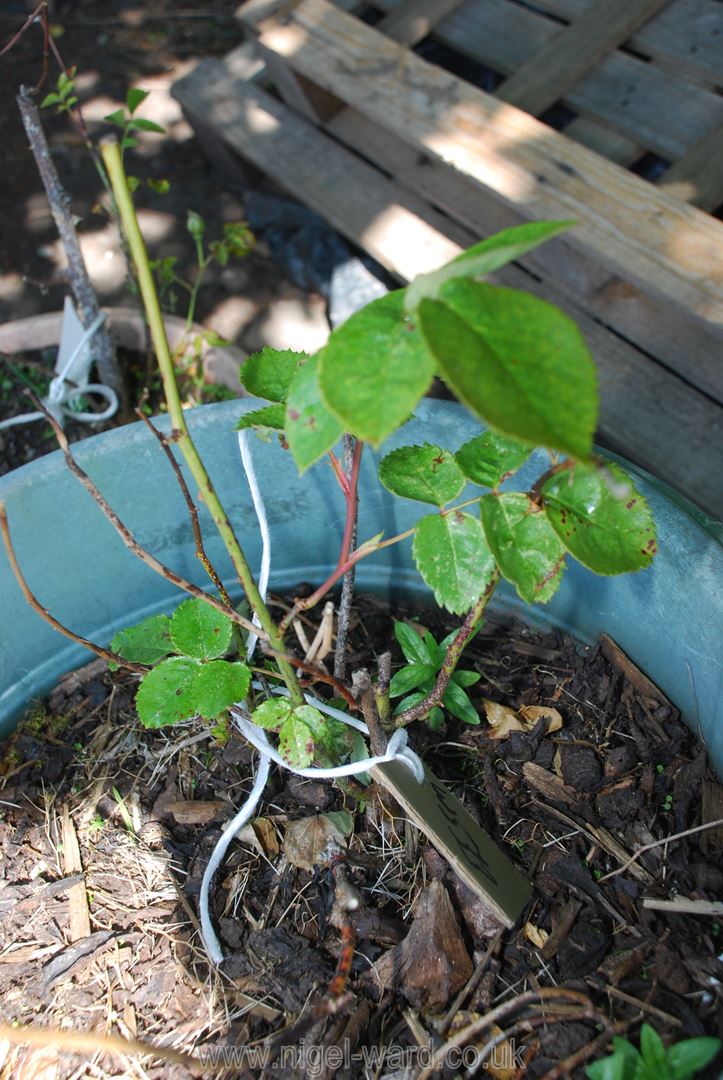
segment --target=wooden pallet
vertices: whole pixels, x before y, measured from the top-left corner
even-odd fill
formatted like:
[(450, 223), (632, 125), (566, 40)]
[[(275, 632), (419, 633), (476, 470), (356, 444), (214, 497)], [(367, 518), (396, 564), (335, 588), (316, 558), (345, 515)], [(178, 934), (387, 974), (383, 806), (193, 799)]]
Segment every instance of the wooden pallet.
[[(716, 0), (535, 0), (535, 11), (505, 0), (374, 0), (387, 14), (375, 29), (354, 16), (355, 0), (250, 0), (238, 11), (283, 102), (267, 94), (245, 73), (245, 46), (222, 62), (206, 61), (173, 90), (200, 134), (270, 175), (403, 280), (440, 264), (480, 237), (522, 220), (575, 217), (578, 227), (498, 274), (499, 281), (543, 295), (569, 312), (584, 332), (601, 371), (601, 441), (662, 477), (713, 514), (723, 516), (716, 446), (723, 442), (723, 381), (720, 374), (723, 337), (723, 223), (619, 165), (663, 146), (664, 136), (654, 131), (654, 108), (643, 109), (640, 95), (654, 92), (647, 69), (670, 73), (660, 113), (671, 107), (670, 149), (677, 139), (677, 184), (689, 183), (686, 170), (703, 153), (705, 168), (698, 201), (712, 205), (721, 194), (712, 133), (722, 121), (723, 100), (711, 90), (723, 61), (711, 48), (682, 47), (695, 39), (682, 33), (678, 7), (708, 18), (722, 10)], [(493, 96), (419, 57), (409, 47), (429, 36), (501, 74), (509, 74)], [(627, 77), (630, 111), (612, 128), (603, 86)], [(534, 117), (560, 101), (577, 112), (562, 135)], [(636, 52), (654, 57), (655, 64), (638, 60)], [(677, 121), (690, 109), (690, 125)]]

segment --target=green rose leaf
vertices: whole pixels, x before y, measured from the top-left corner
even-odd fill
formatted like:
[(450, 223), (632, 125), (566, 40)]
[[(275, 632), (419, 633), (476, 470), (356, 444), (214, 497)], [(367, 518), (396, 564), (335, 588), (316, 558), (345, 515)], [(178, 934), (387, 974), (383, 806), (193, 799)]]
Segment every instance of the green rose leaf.
[(426, 682), (433, 680), (435, 673), (435, 668), (430, 664), (411, 664), (400, 669), (391, 679), (389, 689), (390, 698), (404, 695), (420, 686)]
[(498, 486), (505, 477), (518, 470), (534, 448), (517, 440), (508, 438), (496, 432), (488, 431), (464, 444), (455, 455), (456, 463), (466, 478), (479, 485), (493, 488)]
[(436, 298), (445, 282), (459, 277), (476, 278), (490, 273), (538, 246), (548, 239), (573, 225), (572, 221), (530, 222), (504, 230), (473, 246), (437, 270), (415, 278), (406, 289), (405, 304), (408, 311), (413, 311), (424, 298)]
[(274, 697), (264, 702), (253, 711), (252, 716), (253, 723), (266, 730), (277, 731), (288, 718), (293, 710), (290, 701), (286, 698)]
[(394, 635), (401, 648), (406, 660), (410, 663), (433, 664), (435, 658), (425, 640), (409, 625), (400, 621), (394, 621)]
[(240, 369), (240, 380), (250, 394), (273, 402), (282, 403), (286, 401), (289, 386), (299, 364), (308, 359), (308, 354), (284, 350), (279, 350), (266, 346), (258, 353), (248, 357)]
[(445, 283), (439, 300), (423, 300), (418, 311), (421, 330), (445, 381), (468, 408), (504, 434), (566, 452), (582, 459), (589, 454), (597, 415), (596, 372), (583, 338), (574, 323), (554, 306), (534, 296), (514, 290), (460, 279)]
[(123, 109), (119, 109), (110, 114), (106, 115), (103, 119), (107, 122), (122, 129), (125, 128), (126, 120), (125, 114)]
[(430, 711), (425, 720), (432, 731), (438, 731), (443, 727), (444, 721), (444, 715), (442, 709), (436, 706), (430, 710)]
[(481, 501), (481, 517), (486, 537), (503, 576), (515, 586), (520, 597), (527, 603), (546, 602), (553, 596), (559, 586), (564, 569), (565, 549), (544, 513), (537, 508), (526, 493), (511, 492), (502, 494), (484, 496)]
[(279, 731), (279, 751), (282, 757), (291, 765), (296, 768), (307, 768), (314, 760), (314, 738), (310, 728), (294, 711), (283, 724)]
[(137, 88), (131, 88), (127, 91), (126, 98), (126, 106), (130, 113), (133, 114), (143, 101), (148, 97), (150, 92)]
[(346, 731), (346, 726), (340, 722), (336, 722), (336, 728), (331, 717), (324, 717), (320, 711), (314, 707), (309, 705), (296, 706), (293, 712), (293, 717), (305, 724), (311, 732), (315, 743), (323, 746), (327, 749), (334, 749), (338, 744), (338, 726)]
[(196, 715), (198, 711), (195, 688), (197, 676), (202, 665), (199, 661), (184, 656), (170, 658), (162, 661), (142, 678), (136, 697), (136, 707), (140, 721), (147, 728), (158, 728), (171, 725)]
[[(170, 633), (171, 620), (165, 614), (156, 614), (131, 627), (125, 628), (115, 635), (110, 644), (112, 650), (131, 662), (153, 665), (173, 651)], [(108, 664), (111, 670), (117, 670), (118, 664)]]
[(208, 719), (213, 719), (230, 706), (245, 699), (249, 690), (251, 678), (251, 671), (244, 663), (216, 660), (202, 664), (196, 678), (194, 690), (196, 696), (197, 712)]
[(466, 613), (475, 603), (491, 580), (495, 569), (495, 562), (484, 535), (480, 521), (468, 514), (455, 511), (448, 514), (432, 514), (421, 519), (416, 530), (413, 546), (413, 557), (423, 579), (432, 590), (439, 605), (456, 614)]
[(598, 574), (611, 575), (644, 569), (649, 566), (657, 551), (655, 524), (647, 503), (635, 488), (629, 476), (617, 465), (608, 463), (603, 467), (576, 462), (570, 468), (550, 477), (542, 487), (543, 504), (546, 516), (563, 544), (578, 561)]
[(379, 480), (391, 493), (442, 507), (458, 496), (464, 488), (466, 482), (451, 453), (435, 445), (425, 444), (421, 446), (405, 446), (391, 452), (379, 464)]
[(447, 710), (462, 721), (471, 725), (480, 725), (480, 717), (464, 690), (456, 682), (450, 681), (441, 701)]
[(325, 405), (320, 391), (318, 372), (320, 358), (319, 354), (305, 360), (299, 365), (288, 389), (285, 426), (287, 440), (298, 469), (302, 473), (336, 443), (343, 433), (341, 424)]
[(435, 372), (435, 363), (416, 325), (404, 312), (404, 292), (399, 289), (373, 302), (352, 316), (333, 333), (321, 353), (320, 380), (322, 394), (329, 407), (338, 417), (347, 431), (377, 446), (409, 417), (419, 400), (430, 386)]
[(166, 129), (162, 126), (150, 120), (142, 118), (137, 118), (128, 127), (144, 131), (162, 134), (166, 134)]
[(223, 656), (230, 647), (233, 630), (233, 622), (227, 616), (209, 604), (196, 598), (192, 598), (181, 603), (172, 616), (170, 630), (173, 643), (176, 651), (201, 660), (210, 660)]
[(236, 430), (261, 427), (270, 428), (276, 430), (283, 430), (285, 425), (285, 407), (283, 403), (275, 403), (265, 407), (243, 414), (236, 425)]

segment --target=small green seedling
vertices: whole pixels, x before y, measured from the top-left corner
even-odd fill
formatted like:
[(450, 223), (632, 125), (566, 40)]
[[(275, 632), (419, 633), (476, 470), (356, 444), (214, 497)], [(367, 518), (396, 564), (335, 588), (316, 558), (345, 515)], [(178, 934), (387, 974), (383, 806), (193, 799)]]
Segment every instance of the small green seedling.
[[(438, 644), (428, 630), (422, 636), (406, 623), (395, 621), (394, 634), (408, 663), (397, 671), (391, 679), (389, 691), (390, 698), (403, 697), (394, 710), (396, 715), (421, 702), (433, 688), (446, 656), (447, 649), (456, 636), (456, 629)], [(457, 668), (453, 673), (442, 699), (442, 707), (434, 706), (425, 719), (432, 730), (438, 730), (444, 722), (444, 709), (464, 722), (475, 725), (480, 724), (480, 717), (465, 691), (478, 682), (481, 676), (474, 671)]]
[(57, 114), (69, 113), (79, 100), (75, 92), (75, 84), (77, 73), (77, 67), (73, 66), (66, 71), (61, 71), (58, 77), (55, 90), (48, 93), (40, 104), (40, 108), (49, 108), (56, 105)]
[(122, 153), (127, 149), (138, 147), (138, 141), (135, 136), (139, 132), (151, 132), (165, 135), (165, 128), (150, 120), (135, 116), (136, 111), (148, 96), (149, 92), (138, 88), (130, 88), (126, 94), (125, 107), (115, 111), (104, 117), (105, 121), (120, 129), (121, 133), (120, 147)]
[(720, 1051), (721, 1039), (711, 1037), (700, 1037), (683, 1040), (666, 1048), (656, 1031), (650, 1025), (643, 1023), (640, 1034), (640, 1050), (636, 1049), (629, 1040), (616, 1036), (612, 1038), (613, 1053), (587, 1067), (586, 1074), (589, 1080), (689, 1080), (713, 1060)]

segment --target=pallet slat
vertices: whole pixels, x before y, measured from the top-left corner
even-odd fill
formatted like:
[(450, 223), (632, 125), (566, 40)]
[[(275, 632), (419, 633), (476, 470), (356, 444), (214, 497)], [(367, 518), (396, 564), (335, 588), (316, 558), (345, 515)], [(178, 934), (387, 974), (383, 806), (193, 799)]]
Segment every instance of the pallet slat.
[[(260, 89), (232, 77), (220, 61), (205, 61), (188, 77), (174, 86), (174, 94), (189, 114), (201, 116), (205, 125), (211, 125), (233, 150), (285, 186), (289, 186), (310, 206), (320, 212), (339, 232), (358, 243), (391, 272), (407, 278), (425, 270), (433, 270), (459, 253), (460, 245), (444, 236), (438, 226), (442, 215), (420, 205), (417, 212), (409, 207), (413, 199), (400, 200), (396, 186), (372, 167), (336, 145), (315, 126)], [(383, 208), (383, 215), (377, 216), (377, 208)]]
[[(687, 74), (703, 83), (714, 87), (723, 85), (723, 10), (719, 0), (677, 0), (633, 35), (629, 43), (631, 47), (673, 71)], [(595, 4), (598, 0), (536, 0), (536, 6), (568, 21), (578, 17)]]
[[(564, 96), (564, 103), (591, 122), (598, 122), (644, 148), (672, 162), (682, 156), (723, 120), (723, 99), (711, 90), (693, 84), (676, 72), (663, 71), (631, 55), (616, 51), (605, 57), (595, 69)], [(511, 75), (545, 46), (559, 30), (559, 24), (542, 14), (506, 0), (470, 0), (438, 24), (434, 35), (440, 42), (504, 75)], [(396, 0), (376, 0), (377, 6), (386, 11), (394, 8)], [(649, 26), (654, 25), (670, 9), (665, 9)]]
[(607, 54), (627, 40), (635, 30), (665, 6), (671, 0), (599, 0), (594, 6), (590, 6), (566, 28), (560, 30), (497, 90), (496, 96), (538, 117), (560, 99)]
[[(616, 332), (657, 358), (717, 402), (723, 405), (723, 378), (721, 372), (721, 344), (716, 334), (700, 324), (680, 320), (668, 306), (655, 304), (647, 295), (563, 244), (564, 251), (546, 244), (522, 257), (520, 263), (548, 284), (552, 282), (581, 310), (615, 328)], [(462, 176), (437, 162), (420, 159), (418, 151), (351, 108), (339, 112), (327, 125), (327, 130), (390, 174), (406, 188), (447, 213), (467, 228), (476, 240), (519, 223), (523, 219), (490, 195), (473, 186)]]
[[(426, 205), (256, 87), (234, 77), (222, 63), (207, 61), (174, 87), (174, 93), (192, 119), (195, 112), (232, 148), (285, 186), (291, 184), (294, 194), (329, 219), (346, 237), (371, 251), (387, 268), (403, 280), (454, 255), (476, 237)], [(528, 289), (565, 308), (578, 322), (599, 364), (602, 402), (600, 428), (605, 443), (686, 490), (712, 512), (723, 512), (723, 503), (714, 507), (706, 451), (707, 441), (720, 432), (722, 411), (692, 388), (602, 326), (553, 288), (511, 265), (495, 277), (514, 288)], [(680, 435), (681, 415), (690, 427), (679, 455), (670, 455), (670, 443)], [(654, 430), (644, 421), (651, 415), (657, 416)]]

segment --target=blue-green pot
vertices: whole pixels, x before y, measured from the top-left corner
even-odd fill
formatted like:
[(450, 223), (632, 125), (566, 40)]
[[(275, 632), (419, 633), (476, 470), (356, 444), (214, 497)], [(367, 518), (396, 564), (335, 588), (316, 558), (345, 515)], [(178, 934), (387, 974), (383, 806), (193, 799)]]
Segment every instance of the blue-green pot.
[[(647, 571), (611, 578), (598, 578), (571, 559), (561, 587), (551, 604), (526, 610), (526, 618), (563, 627), (588, 643), (605, 630), (678, 707), (687, 723), (704, 738), (718, 776), (723, 776), (723, 681), (720, 662), (720, 632), (723, 625), (723, 549), (710, 522), (649, 478), (638, 474), (637, 484), (651, 504), (657, 523), (660, 553)], [(56, 452), (0, 479), (0, 499), (6, 506), (16, 552), (30, 586), (44, 606), (64, 624), (91, 640), (107, 645), (116, 631), (160, 610), (171, 610), (179, 598), (174, 588), (133, 556)], [(176, 571), (204, 587), (208, 583), (196, 557), (186, 508), (172, 472), (156, 441), (140, 423), (85, 440), (75, 448), (76, 456), (139, 542)], [(323, 462), (299, 479), (289, 453), (251, 437), (255, 462), (267, 505), (272, 535), (272, 588), (280, 591), (301, 581), (321, 582), (335, 565), (344, 523), (344, 506), (330, 468)], [(90, 655), (52, 630), (25, 602), (4, 553), (0, 551), (0, 735), (7, 734), (29, 700), (48, 691), (60, 675), (84, 663)], [(239, 412), (256, 406), (251, 399), (193, 409), (188, 415), (191, 431), (252, 566), (259, 565), (260, 543), (234, 431)], [(365, 452), (361, 478), (360, 541), (381, 531), (390, 536), (409, 527), (426, 508), (391, 496), (377, 483), (374, 455)], [(383, 448), (427, 440), (454, 449), (479, 431), (479, 426), (455, 403), (423, 400), (414, 419)], [(413, 566), (408, 540), (359, 563), (358, 588), (382, 594), (430, 599)], [(212, 526), (205, 530), (208, 553), (227, 581), (233, 582), (231, 567)], [(503, 586), (495, 603), (511, 608), (521, 607), (513, 591)], [(533, 460), (522, 471), (522, 482), (531, 483), (543, 466)]]

